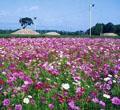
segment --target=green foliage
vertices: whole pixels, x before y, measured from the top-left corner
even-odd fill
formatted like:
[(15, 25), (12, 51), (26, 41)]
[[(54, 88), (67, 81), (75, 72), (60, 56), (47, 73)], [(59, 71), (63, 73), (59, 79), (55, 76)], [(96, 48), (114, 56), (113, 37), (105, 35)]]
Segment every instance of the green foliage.
[[(114, 85), (111, 91), (111, 92), (113, 95), (114, 96), (119, 96), (120, 92), (120, 85), (118, 84), (115, 85), (115, 87)], [(116, 93), (116, 91), (117, 91), (117, 92)]]
[[(116, 34), (120, 35), (120, 25), (115, 25), (112, 23), (102, 24), (104, 23), (97, 23), (96, 25), (91, 28), (93, 36), (94, 35), (100, 35), (102, 33), (116, 33)], [(90, 29), (89, 28), (86, 32), (88, 35), (90, 30)]]
[(120, 35), (120, 25), (116, 25), (115, 32), (116, 33), (119, 35)]
[(22, 17), (19, 21), (19, 22), (23, 28), (24, 29), (28, 26), (32, 25), (33, 24), (34, 24), (32, 19), (27, 17), (23, 18)]
[(109, 23), (105, 25), (103, 29), (105, 29), (103, 31), (104, 33), (108, 33), (112, 32), (115, 33), (115, 28), (116, 28), (114, 24), (110, 23)]
[[(19, 35), (5, 34), (0, 34), (0, 38), (90, 38), (89, 35), (67, 35), (53, 36), (51, 35), (47, 36), (43, 34), (39, 35)], [(105, 36), (105, 37), (97, 35), (92, 35), (91, 39), (92, 38), (112, 38), (119, 39), (120, 37), (120, 36), (118, 36), (112, 37), (114, 36), (109, 37)]]

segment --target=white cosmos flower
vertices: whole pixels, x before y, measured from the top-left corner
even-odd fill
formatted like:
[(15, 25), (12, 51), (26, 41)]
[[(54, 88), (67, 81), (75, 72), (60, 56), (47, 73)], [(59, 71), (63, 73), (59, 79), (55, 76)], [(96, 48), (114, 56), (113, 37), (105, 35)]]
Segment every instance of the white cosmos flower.
[(81, 82), (79, 81), (74, 82), (72, 83), (77, 86), (81, 86)]
[(46, 78), (46, 80), (50, 81), (51, 79), (50, 78)]
[(61, 50), (59, 55), (61, 59), (63, 56), (63, 52)]
[(103, 81), (107, 81), (106, 82), (110, 80), (112, 78), (108, 77), (103, 79), (105, 80)]
[(89, 45), (88, 48), (89, 50), (93, 50), (92, 49)]
[(116, 83), (116, 80), (113, 80), (113, 83)]
[(110, 95), (106, 94), (103, 94), (103, 98), (104, 97), (108, 99), (110, 99)]
[(70, 87), (71, 86), (67, 83), (63, 83), (62, 85), (62, 89), (68, 90)]
[(30, 95), (28, 95), (28, 98), (32, 98), (32, 96)]
[(30, 98), (24, 98), (23, 101), (26, 105), (27, 104), (30, 102), (29, 99)]
[(108, 76), (111, 77), (113, 76), (109, 74)]
[(8, 74), (7, 73), (3, 71), (2, 74), (4, 75)]
[(16, 90), (18, 90), (18, 91), (22, 89), (19, 87), (17, 87)]
[(114, 75), (115, 78), (118, 78), (118, 75)]

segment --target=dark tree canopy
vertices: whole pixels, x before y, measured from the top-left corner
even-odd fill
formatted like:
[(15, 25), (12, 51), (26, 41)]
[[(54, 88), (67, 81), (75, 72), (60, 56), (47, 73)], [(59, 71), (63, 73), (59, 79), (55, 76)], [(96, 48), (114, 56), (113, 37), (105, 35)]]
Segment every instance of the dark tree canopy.
[(23, 28), (24, 29), (28, 26), (32, 25), (33, 24), (34, 24), (32, 19), (28, 17), (24, 17), (26, 18), (21, 18), (19, 21), (19, 22)]
[(115, 28), (114, 24), (110, 23), (109, 23), (105, 25), (104, 28), (104, 32), (107, 33), (111, 32), (115, 32)]
[[(97, 35), (101, 35), (99, 34), (103, 33), (104, 29), (104, 26), (106, 26), (102, 23), (97, 23), (96, 25), (91, 28), (92, 34)], [(90, 29), (89, 28), (86, 32), (88, 35), (90, 30)]]
[[(115, 25), (112, 23), (102, 24), (104, 23), (97, 23), (96, 25), (91, 28), (93, 36), (94, 35), (100, 35), (102, 33), (116, 33), (116, 34), (120, 35), (120, 25)], [(90, 30), (90, 29), (89, 28), (86, 32), (88, 35)]]

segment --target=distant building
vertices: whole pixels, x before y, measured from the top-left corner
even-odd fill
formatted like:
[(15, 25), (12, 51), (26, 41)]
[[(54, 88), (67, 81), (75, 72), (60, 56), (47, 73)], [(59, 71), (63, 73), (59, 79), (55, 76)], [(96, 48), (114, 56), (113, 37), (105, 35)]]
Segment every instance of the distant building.
[(101, 36), (119, 36), (117, 34), (113, 33), (105, 33), (101, 34)]
[(60, 34), (56, 32), (48, 32), (44, 34), (47, 35), (51, 35), (56, 36), (60, 36)]

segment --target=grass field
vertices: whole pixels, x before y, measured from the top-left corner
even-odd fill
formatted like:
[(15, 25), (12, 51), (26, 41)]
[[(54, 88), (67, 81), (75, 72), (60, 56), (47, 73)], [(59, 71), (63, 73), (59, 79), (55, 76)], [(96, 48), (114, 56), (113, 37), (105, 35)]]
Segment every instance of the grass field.
[(104, 38), (106, 39), (98, 38), (94, 39), (88, 38), (37, 38), (39, 39), (31, 38), (8, 38), (10, 39), (1, 38), (0, 41), (0, 110), (120, 110), (120, 39)]
[[(45, 37), (49, 38), (53, 37), (52, 38), (56, 37), (57, 38), (90, 38), (89, 36), (90, 35), (65, 35), (55, 36), (53, 35), (49, 36), (51, 35), (48, 36), (44, 34), (36, 35), (19, 35), (5, 34), (0, 34), (0, 38), (12, 38), (10, 37), (17, 38), (45, 38)], [(115, 39), (120, 38), (120, 36), (103, 36), (93, 35), (91, 38), (115, 38), (117, 38)]]

